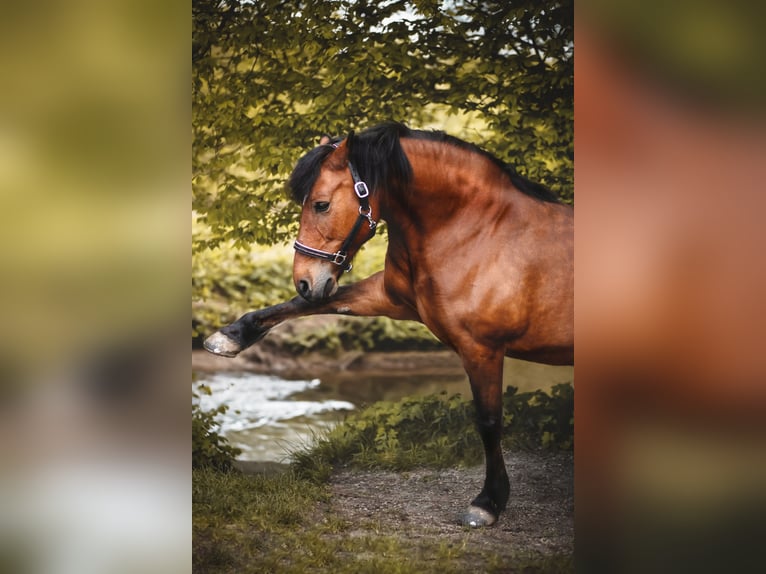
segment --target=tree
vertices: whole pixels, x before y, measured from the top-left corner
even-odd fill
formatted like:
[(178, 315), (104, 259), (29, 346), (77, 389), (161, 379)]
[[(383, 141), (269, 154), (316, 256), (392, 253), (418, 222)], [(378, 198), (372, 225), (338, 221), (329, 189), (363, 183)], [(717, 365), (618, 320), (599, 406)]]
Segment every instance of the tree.
[(231, 240), (240, 246), (254, 242), (268, 244), (287, 239), (295, 230), (297, 207), (288, 203), (282, 184), (298, 158), (316, 144), (321, 133), (340, 135), (391, 119), (403, 121), (412, 127), (433, 125), (435, 117), (466, 114), (482, 129), (452, 134), (477, 144), (515, 166), (520, 173), (548, 185), (567, 201), (573, 201), (573, 13), (571, 0), (451, 0), (386, 1), (375, 3), (353, 0), (300, 1), (296, 0), (193, 0), (193, 209), (210, 230), (210, 236), (197, 240), (197, 248)]

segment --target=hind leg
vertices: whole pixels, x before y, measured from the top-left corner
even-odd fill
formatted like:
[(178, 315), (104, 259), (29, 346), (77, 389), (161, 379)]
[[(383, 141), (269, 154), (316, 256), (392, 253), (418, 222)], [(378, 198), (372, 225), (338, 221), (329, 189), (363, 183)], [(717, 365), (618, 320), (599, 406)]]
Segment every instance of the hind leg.
[(486, 470), (484, 486), (480, 493), (473, 501), (462, 518), (462, 523), (467, 526), (474, 527), (488, 526), (496, 522), (500, 513), (505, 509), (510, 493), (510, 485), (506, 470), (501, 447), (502, 429), (502, 383), (503, 353), (484, 348), (473, 348), (469, 354), (461, 354), (466, 371), (469, 377), (477, 414), (477, 427), (484, 446)]

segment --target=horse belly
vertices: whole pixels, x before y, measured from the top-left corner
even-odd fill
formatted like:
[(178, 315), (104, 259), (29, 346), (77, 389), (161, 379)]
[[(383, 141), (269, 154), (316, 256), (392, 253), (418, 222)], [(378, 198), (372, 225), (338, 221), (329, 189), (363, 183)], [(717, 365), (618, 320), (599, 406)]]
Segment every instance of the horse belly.
[(561, 366), (570, 365), (574, 365), (574, 351), (573, 347), (556, 347), (542, 348), (531, 350), (516, 350), (511, 347), (506, 347), (505, 356), (511, 358), (519, 359), (542, 364)]
[(483, 341), (486, 346), (503, 349), (506, 356), (534, 362), (555, 365), (572, 365), (574, 360), (573, 296), (561, 285), (547, 282), (544, 288), (507, 290), (501, 289), (488, 289), (482, 297), (476, 297), (475, 304), (467, 306), (471, 310), (469, 315), (462, 317), (461, 322), (474, 340)]
[(574, 343), (573, 302), (571, 297), (562, 297), (558, 305), (545, 305), (541, 306), (527, 305), (521, 312), (511, 313), (507, 320), (509, 328), (503, 339), (506, 356), (541, 363), (555, 365), (572, 365), (574, 361)]

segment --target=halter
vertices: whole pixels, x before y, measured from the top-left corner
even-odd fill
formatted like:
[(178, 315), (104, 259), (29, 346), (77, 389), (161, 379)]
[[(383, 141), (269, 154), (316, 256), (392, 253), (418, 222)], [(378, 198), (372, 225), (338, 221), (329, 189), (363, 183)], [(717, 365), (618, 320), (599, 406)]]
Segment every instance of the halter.
[(368, 222), (372, 234), (370, 238), (375, 235), (377, 223), (372, 217), (372, 209), (369, 203), (369, 190), (366, 183), (362, 181), (355, 167), (349, 161), (348, 165), (354, 182), (354, 191), (359, 201), (359, 214), (351, 230), (338, 251), (332, 253), (310, 247), (296, 240), (293, 247), (297, 252), (307, 256), (329, 261), (339, 266), (346, 272), (350, 271), (352, 267), (351, 263), (347, 261), (349, 249), (364, 222)]

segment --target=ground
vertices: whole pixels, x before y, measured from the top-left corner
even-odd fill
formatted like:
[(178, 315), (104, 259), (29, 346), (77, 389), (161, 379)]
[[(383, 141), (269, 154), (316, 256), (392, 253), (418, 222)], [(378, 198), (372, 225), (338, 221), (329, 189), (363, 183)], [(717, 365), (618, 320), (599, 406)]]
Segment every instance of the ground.
[(496, 525), (479, 531), (470, 531), (459, 525), (458, 520), (470, 501), (480, 490), (484, 474), (483, 466), (468, 469), (420, 470), (401, 473), (377, 471), (341, 471), (331, 478), (332, 500), (327, 504), (351, 525), (349, 536), (356, 531), (368, 532), (371, 524), (390, 535), (394, 533), (410, 540), (426, 539), (457, 545), (465, 545), (466, 554), (478, 553), (512, 560), (514, 556), (535, 554), (543, 556), (574, 554), (574, 521), (573, 456), (571, 452), (552, 453), (506, 452), (505, 460), (511, 483), (511, 497), (507, 508)]
[[(342, 528), (325, 530), (324, 537), (363, 538), (378, 535), (397, 538), (399, 548), (427, 565), (435, 547), (453, 557), (449, 563), (449, 571), (506, 573), (519, 572), (573, 572), (574, 527), (573, 452), (514, 451), (504, 454), (511, 485), (511, 497), (506, 510), (494, 526), (477, 530), (466, 529), (457, 520), (470, 501), (480, 490), (484, 474), (483, 466), (440, 470), (420, 469), (404, 472), (347, 470), (335, 471), (329, 482), (330, 495), (316, 510), (315, 522), (340, 523)], [(239, 465), (247, 472), (280, 472), (279, 465)], [(439, 572), (439, 563), (427, 572)]]

